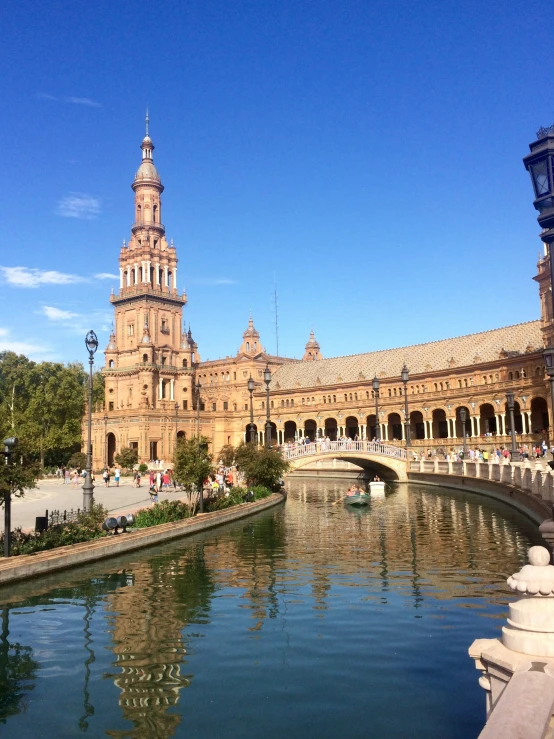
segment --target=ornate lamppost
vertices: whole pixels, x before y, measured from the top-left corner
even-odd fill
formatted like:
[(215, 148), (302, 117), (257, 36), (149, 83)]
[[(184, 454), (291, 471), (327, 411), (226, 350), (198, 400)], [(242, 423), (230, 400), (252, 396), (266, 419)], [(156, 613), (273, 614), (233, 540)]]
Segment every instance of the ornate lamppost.
[(196, 421), (197, 429), (196, 431), (197, 439), (200, 439), (200, 403), (201, 405), (200, 392), (202, 387), (200, 382), (198, 380), (195, 387), (196, 391)]
[(375, 406), (376, 423), (375, 432), (375, 441), (380, 443), (380, 435), (379, 412), (379, 390), (380, 384), (379, 380), (376, 375), (375, 376), (372, 382), (373, 392), (374, 390)]
[(107, 427), (108, 417), (106, 413), (104, 415), (104, 467), (107, 468), (108, 466), (108, 448), (107, 431)]
[(266, 447), (269, 449), (271, 446), (271, 441), (272, 431), (270, 417), (270, 396), (269, 385), (271, 381), (271, 374), (268, 364), (264, 371), (264, 381), (266, 385)]
[[(4, 499), (4, 557), (10, 557), (11, 551), (10, 553), (11, 513), (11, 487), (12, 483), (8, 479), (8, 487)], [(11, 456), (18, 441), (17, 437), (11, 437), (4, 439), (4, 451), (0, 453), (4, 455), (6, 465), (10, 465)]]
[(253, 399), (253, 394), (255, 387), (255, 383), (252, 377), (250, 375), (247, 385), (250, 397), (250, 413), (249, 436), (249, 443), (256, 443), (256, 432), (254, 422)]
[(548, 345), (543, 354), (547, 374), (550, 381), (551, 405), (551, 417), (550, 430), (554, 425), (554, 332), (551, 327), (554, 322), (554, 125), (545, 128), (541, 127), (537, 133), (537, 140), (530, 144), (530, 152), (523, 160), (524, 166), (531, 176), (535, 196), (534, 207), (539, 213), (537, 220), (541, 228), (540, 239), (547, 248), (549, 262), (551, 297), (552, 303), (550, 313), (550, 330), (547, 334)]
[(520, 461), (520, 454), (516, 447), (515, 424), (514, 417), (514, 413), (515, 397), (513, 391), (508, 391), (506, 394), (506, 398), (510, 417), (511, 445), (512, 445), (511, 452), (511, 461)]
[(406, 447), (411, 446), (411, 429), (409, 416), (408, 397), (408, 392), (407, 385), (409, 378), (409, 372), (405, 363), (401, 372), (401, 378), (404, 385), (405, 413), (405, 435)]
[(466, 409), (462, 407), (459, 412), (460, 419), (462, 432), (463, 450), (463, 458), (465, 462), (467, 455), (466, 426), (467, 413)]
[(174, 406), (175, 412), (175, 436), (174, 457), (177, 446), (178, 436), (178, 416), (179, 404), (176, 402)]
[(85, 344), (89, 353), (89, 374), (88, 397), (88, 435), (87, 448), (86, 477), (83, 486), (83, 507), (85, 511), (90, 511), (93, 501), (93, 495), (94, 485), (92, 481), (92, 393), (93, 387), (92, 370), (94, 362), (94, 355), (98, 347), (98, 340), (94, 331), (90, 330), (85, 339)]

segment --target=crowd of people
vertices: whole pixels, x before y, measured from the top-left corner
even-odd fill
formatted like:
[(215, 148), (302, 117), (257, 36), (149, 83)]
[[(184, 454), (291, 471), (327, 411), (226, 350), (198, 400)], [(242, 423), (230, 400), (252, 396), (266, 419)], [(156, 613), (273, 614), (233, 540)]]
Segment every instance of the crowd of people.
[[(511, 459), (511, 451), (502, 445), (491, 451), (477, 447), (466, 448), (465, 457), (463, 448), (447, 450), (443, 449), (429, 448), (427, 450), (413, 451), (414, 459), (416, 460), (433, 459), (437, 457), (451, 461), (476, 461), (487, 462), (492, 461), (496, 458), (500, 461)], [(546, 458), (549, 452), (554, 460), (554, 445), (549, 449), (544, 439), (541, 443), (536, 445), (520, 444), (517, 451), (522, 459), (535, 459)]]

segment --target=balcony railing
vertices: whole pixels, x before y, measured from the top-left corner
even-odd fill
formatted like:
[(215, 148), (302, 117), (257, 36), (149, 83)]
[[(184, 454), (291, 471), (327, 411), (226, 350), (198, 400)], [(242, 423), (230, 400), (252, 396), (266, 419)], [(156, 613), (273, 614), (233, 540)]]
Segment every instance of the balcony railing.
[(131, 229), (134, 234), (136, 230), (145, 229), (153, 229), (161, 231), (165, 233), (165, 226), (158, 221), (153, 221), (139, 220), (132, 225)]

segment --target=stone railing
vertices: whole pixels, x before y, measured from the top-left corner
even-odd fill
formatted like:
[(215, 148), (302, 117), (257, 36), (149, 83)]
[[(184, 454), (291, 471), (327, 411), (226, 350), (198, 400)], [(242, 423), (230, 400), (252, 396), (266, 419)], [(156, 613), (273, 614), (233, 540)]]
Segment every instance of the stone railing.
[(347, 452), (380, 455), (406, 461), (406, 449), (399, 447), (378, 442), (346, 440), (348, 441), (319, 441), (306, 444), (301, 444), (291, 447), (286, 445), (281, 447), (284, 458), (288, 461), (300, 458), (325, 454), (342, 453)]
[(554, 502), (554, 472), (541, 461), (526, 460), (522, 462), (512, 463), (506, 460), (501, 462), (496, 458), (488, 462), (476, 461), (453, 461), (436, 459), (432, 460), (414, 460), (409, 462), (408, 473), (429, 473), (451, 475), (488, 480), (515, 487), (539, 497), (546, 502), (550, 503)]

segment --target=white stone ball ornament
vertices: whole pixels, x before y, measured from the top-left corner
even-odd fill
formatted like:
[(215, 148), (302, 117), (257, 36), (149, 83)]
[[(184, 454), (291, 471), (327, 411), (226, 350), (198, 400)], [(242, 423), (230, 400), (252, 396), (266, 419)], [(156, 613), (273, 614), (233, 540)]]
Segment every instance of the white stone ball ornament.
[(526, 565), (518, 572), (508, 578), (507, 583), (511, 588), (519, 593), (533, 596), (554, 597), (554, 566), (550, 564), (550, 552), (545, 547), (539, 546), (534, 546), (529, 549), (528, 555), (530, 564)]

